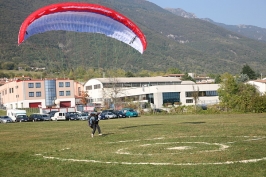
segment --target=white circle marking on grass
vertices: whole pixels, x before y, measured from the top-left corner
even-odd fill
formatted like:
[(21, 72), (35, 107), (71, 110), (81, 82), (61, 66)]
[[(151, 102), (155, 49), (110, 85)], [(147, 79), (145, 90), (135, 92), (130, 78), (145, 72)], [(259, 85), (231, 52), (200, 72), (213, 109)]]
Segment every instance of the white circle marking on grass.
[(191, 149), (194, 147), (186, 146), (177, 146), (179, 147), (166, 148), (169, 150), (182, 150)]
[[(181, 144), (201, 144), (210, 146), (212, 145), (217, 146), (220, 148), (213, 150), (207, 150), (197, 151), (198, 153), (205, 152), (212, 152), (223, 151), (230, 147), (229, 146), (224, 144), (219, 143), (215, 143), (199, 142), (164, 142), (166, 143), (161, 143), (147, 144), (139, 145), (139, 147), (146, 147), (154, 145), (164, 145)], [(158, 153), (148, 154), (137, 154), (128, 152), (129, 148), (121, 148), (123, 149), (119, 149), (114, 153), (122, 155), (139, 155), (141, 156), (146, 155), (150, 156), (154, 155), (158, 155)], [(190, 146), (181, 146), (177, 147), (167, 148), (165, 149), (178, 150), (185, 150), (192, 149), (192, 147)], [(169, 154), (178, 154), (176, 153), (172, 153), (172, 152)], [(195, 153), (191, 153), (189, 154), (193, 154)]]
[[(50, 159), (62, 161), (80, 162), (89, 163), (93, 163), (112, 164), (133, 165), (149, 165), (164, 166), (168, 165), (177, 166), (188, 166), (209, 165), (225, 165), (239, 163), (245, 163), (243, 164), (250, 163), (255, 163), (257, 162), (266, 160), (266, 157), (259, 158), (255, 159), (250, 159), (235, 161), (216, 162), (204, 163), (206, 162), (198, 163), (167, 163), (147, 162), (117, 162), (113, 161), (113, 162), (94, 160), (82, 159), (71, 159), (56, 157), (50, 156), (46, 156), (42, 154), (34, 154), (37, 156), (41, 156), (45, 159)], [(198, 152), (208, 152), (221, 151), (227, 149), (229, 146), (223, 144), (217, 143), (197, 142), (172, 142), (168, 143), (154, 143), (157, 144), (163, 144), (184, 143), (204, 143), (208, 145), (210, 144), (215, 145), (221, 147), (217, 150), (201, 151)], [(166, 149), (173, 150), (185, 150), (193, 148), (194, 147), (186, 146), (178, 146), (169, 148)], [(254, 136), (253, 137), (247, 136), (243, 136), (241, 137), (247, 138), (251, 138), (253, 139), (243, 140), (246, 141), (255, 141), (259, 140), (266, 139), (266, 137), (262, 137)], [(119, 143), (134, 142), (138, 142), (143, 140), (127, 140), (129, 141), (125, 141), (111, 142), (109, 143)], [(120, 149), (115, 153), (119, 154), (124, 150), (128, 149), (126, 148), (122, 149)], [(60, 150), (58, 151), (61, 151), (72, 150), (69, 148), (65, 148)], [(154, 140), (165, 139), (163, 138), (156, 138), (152, 139), (145, 139), (148, 140)], [(149, 146), (153, 145), (151, 144), (143, 144), (142, 147)], [(128, 152), (123, 152), (122, 154), (128, 155), (132, 155)], [(236, 142), (234, 142), (229, 142), (226, 144), (232, 144)], [(154, 155), (152, 154), (147, 154), (150, 155)], [(194, 136), (192, 137), (196, 137), (198, 136)], [(199, 136), (202, 137), (204, 136)]]

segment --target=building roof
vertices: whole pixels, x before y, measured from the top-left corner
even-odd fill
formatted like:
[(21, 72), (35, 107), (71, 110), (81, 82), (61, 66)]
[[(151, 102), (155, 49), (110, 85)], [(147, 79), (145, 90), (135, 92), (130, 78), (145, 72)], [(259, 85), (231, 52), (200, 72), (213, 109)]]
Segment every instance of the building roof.
[(135, 83), (144, 82), (175, 82), (182, 82), (179, 78), (175, 77), (164, 77), (158, 76), (160, 77), (125, 77), (109, 78), (94, 78), (102, 83), (107, 83), (114, 82), (114, 81), (118, 83), (132, 83), (137, 82)]
[(191, 81), (187, 80), (189, 81), (182, 81), (181, 85), (192, 85), (197, 84), (195, 82)]
[(266, 83), (266, 80), (264, 79), (260, 80), (253, 80), (253, 82)]
[(162, 77), (181, 77), (185, 75), (186, 74), (167, 74)]

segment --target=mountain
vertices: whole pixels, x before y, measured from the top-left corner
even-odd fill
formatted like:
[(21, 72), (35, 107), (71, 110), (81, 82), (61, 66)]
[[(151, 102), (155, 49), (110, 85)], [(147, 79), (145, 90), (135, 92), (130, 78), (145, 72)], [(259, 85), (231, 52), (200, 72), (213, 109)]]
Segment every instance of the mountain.
[[(215, 22), (211, 20), (208, 19), (209, 22), (224, 28), (231, 31), (239, 34), (249, 38), (264, 42), (266, 42), (266, 29), (250, 25), (228, 25), (221, 23)], [(207, 20), (206, 18), (205, 20)]]
[(197, 16), (195, 14), (187, 12), (184, 10), (180, 8), (164, 8), (167, 10), (171, 12), (176, 15), (186, 18), (197, 18)]
[(195, 18), (184, 18), (176, 15), (152, 3), (145, 0), (84, 0), (81, 2), (95, 3), (103, 5), (114, 9), (130, 18), (140, 27), (147, 37), (148, 45), (147, 50), (142, 55), (128, 46), (110, 38), (97, 34), (78, 33), (61, 31), (56, 31), (35, 35), (31, 37), (21, 45), (17, 47), (17, 37), (20, 26), (24, 19), (32, 12), (46, 5), (59, 2), (65, 2), (62, 0), (48, 0), (44, 1), (40, 0), (11, 0), (0, 2), (0, 36), (1, 40), (0, 47), (0, 63), (13, 62), (18, 65), (41, 67), (46, 67), (49, 72), (60, 72), (68, 70), (72, 70), (81, 67), (88, 68), (88, 67), (108, 69), (115, 68), (119, 68), (133, 72), (145, 70), (156, 71), (165, 71), (170, 68), (177, 68), (184, 72), (209, 73), (220, 73), (228, 72), (233, 74), (240, 72), (244, 64), (248, 64), (255, 72), (262, 73), (264, 70), (266, 62), (266, 44), (243, 36), (203, 20)]
[[(208, 18), (204, 18), (201, 20), (204, 20), (228, 30), (233, 32), (244, 36), (249, 38), (264, 42), (266, 42), (266, 29), (250, 25), (228, 25), (221, 23), (216, 22)], [(184, 10), (180, 8), (165, 8), (165, 9), (174, 14), (185, 18), (197, 18), (197, 16), (193, 13), (187, 12)]]

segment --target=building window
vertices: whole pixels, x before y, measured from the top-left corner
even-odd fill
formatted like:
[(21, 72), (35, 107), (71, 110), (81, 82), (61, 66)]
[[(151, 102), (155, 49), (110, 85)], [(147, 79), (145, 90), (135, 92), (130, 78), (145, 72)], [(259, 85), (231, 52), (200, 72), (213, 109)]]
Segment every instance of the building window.
[(34, 97), (34, 92), (29, 92), (29, 97)]
[(165, 103), (169, 103), (174, 104), (176, 102), (180, 102), (180, 92), (165, 92), (167, 93), (163, 93), (163, 104)]
[(100, 84), (96, 84), (98, 85), (94, 85), (94, 89), (100, 89), (101, 88)]
[(59, 96), (64, 96), (64, 91), (59, 91)]
[(34, 83), (28, 83), (28, 88), (34, 88)]
[(37, 88), (41, 88), (41, 83), (35, 83), (35, 87)]
[[(194, 91), (196, 92), (194, 93), (198, 92), (198, 97), (211, 96), (218, 96), (218, 95), (217, 91)], [(186, 94), (186, 97), (193, 97), (193, 92), (194, 94), (193, 90), (192, 92), (188, 92), (184, 93)]]
[(36, 97), (41, 97), (41, 92), (36, 92)]
[(70, 96), (71, 94), (71, 92), (70, 91), (66, 91), (66, 96)]
[(92, 86), (90, 85), (91, 86), (86, 86), (86, 90), (92, 90)]
[(64, 87), (64, 82), (59, 82), (59, 87)]
[(217, 91), (206, 91), (206, 96), (218, 96), (218, 95)]
[(132, 87), (140, 87), (141, 84), (139, 83), (132, 83)]
[(14, 91), (14, 89), (13, 88), (9, 88), (9, 93), (13, 93)]
[(193, 103), (193, 99), (186, 99), (186, 103)]
[(48, 88), (48, 92), (54, 92), (54, 88)]
[(70, 82), (65, 82), (65, 87), (70, 87)]
[(188, 97), (192, 97), (192, 93), (194, 92), (185, 92), (187, 98)]

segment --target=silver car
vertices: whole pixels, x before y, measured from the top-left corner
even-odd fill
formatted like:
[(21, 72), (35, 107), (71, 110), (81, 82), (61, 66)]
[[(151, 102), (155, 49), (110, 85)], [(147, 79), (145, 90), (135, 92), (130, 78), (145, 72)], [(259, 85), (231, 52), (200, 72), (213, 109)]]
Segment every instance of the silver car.
[(51, 119), (49, 115), (50, 114), (41, 114), (42, 117), (44, 121), (50, 121)]
[(0, 123), (11, 123), (14, 121), (8, 116), (0, 116)]
[(89, 113), (79, 113), (78, 116), (79, 120), (88, 120), (89, 115), (87, 114)]

